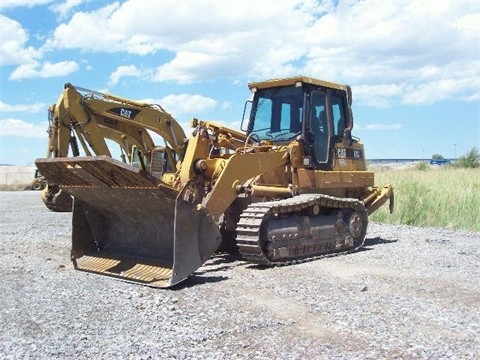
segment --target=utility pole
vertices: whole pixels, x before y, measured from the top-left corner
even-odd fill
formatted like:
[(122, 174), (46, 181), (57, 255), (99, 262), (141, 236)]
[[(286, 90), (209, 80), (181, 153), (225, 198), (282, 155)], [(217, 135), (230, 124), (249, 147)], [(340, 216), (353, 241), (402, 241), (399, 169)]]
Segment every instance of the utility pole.
[(455, 142), (454, 147), (454, 159), (458, 158), (457, 157), (456, 152), (456, 148), (457, 144)]

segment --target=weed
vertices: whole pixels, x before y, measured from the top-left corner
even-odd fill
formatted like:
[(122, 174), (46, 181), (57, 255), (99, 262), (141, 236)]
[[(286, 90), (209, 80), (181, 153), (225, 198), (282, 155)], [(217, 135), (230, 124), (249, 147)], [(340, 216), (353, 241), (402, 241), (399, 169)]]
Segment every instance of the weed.
[(442, 167), (442, 168), (430, 171), (421, 171), (414, 169), (383, 171), (375, 173), (376, 178), (375, 182), (380, 186), (389, 182), (394, 186), (395, 200), (394, 214), (389, 214), (388, 207), (384, 206), (372, 215), (371, 219), (375, 221), (398, 224), (405, 224), (417, 226), (429, 226), (480, 231), (480, 194), (479, 187), (480, 169), (471, 169), (451, 167)]

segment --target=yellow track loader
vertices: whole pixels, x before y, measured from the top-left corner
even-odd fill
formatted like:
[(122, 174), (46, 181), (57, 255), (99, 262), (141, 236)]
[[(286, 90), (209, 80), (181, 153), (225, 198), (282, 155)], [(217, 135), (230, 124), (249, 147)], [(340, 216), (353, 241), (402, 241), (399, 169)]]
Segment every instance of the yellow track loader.
[[(218, 249), (235, 249), (248, 261), (269, 266), (288, 264), (315, 259), (328, 255), (350, 252), (362, 246), (366, 233), (369, 215), (389, 200), (393, 211), (393, 189), (390, 184), (380, 188), (374, 186), (374, 174), (366, 169), (363, 144), (352, 135), (353, 123), (351, 89), (347, 86), (302, 76), (248, 84), (254, 94), (249, 117), (240, 132), (209, 121), (192, 120), (192, 135), (183, 143), (167, 141), (175, 154), (176, 172), (167, 178), (152, 176), (146, 171), (105, 156), (97, 156), (36, 159), (36, 165), (49, 182), (54, 183), (74, 198), (71, 258), (76, 269), (110, 276), (155, 287), (170, 287), (184, 280), (197, 269)], [(125, 102), (110, 114), (116, 121), (129, 123), (137, 121), (134, 107)], [(164, 127), (162, 136), (169, 135), (168, 127)]]

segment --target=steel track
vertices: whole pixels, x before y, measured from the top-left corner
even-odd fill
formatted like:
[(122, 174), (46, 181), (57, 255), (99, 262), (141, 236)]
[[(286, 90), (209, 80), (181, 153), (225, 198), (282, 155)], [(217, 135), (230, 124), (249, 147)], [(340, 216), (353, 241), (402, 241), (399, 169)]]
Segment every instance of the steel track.
[[(320, 194), (303, 194), (294, 197), (277, 201), (273, 201), (251, 204), (244, 210), (237, 225), (237, 236), (236, 240), (242, 257), (253, 263), (269, 266), (281, 266), (308, 262), (327, 257), (337, 256), (353, 252), (363, 246), (365, 239), (366, 230), (368, 223), (368, 215), (364, 205), (360, 200), (352, 198), (341, 198)], [(324, 208), (343, 210), (347, 209), (361, 213), (363, 228), (362, 236), (357, 241), (352, 248), (346, 250), (319, 254), (313, 254), (304, 257), (288, 259), (280, 261), (271, 261), (266, 254), (266, 239), (261, 239), (262, 229), (269, 216), (295, 214), (310, 208), (315, 205)]]

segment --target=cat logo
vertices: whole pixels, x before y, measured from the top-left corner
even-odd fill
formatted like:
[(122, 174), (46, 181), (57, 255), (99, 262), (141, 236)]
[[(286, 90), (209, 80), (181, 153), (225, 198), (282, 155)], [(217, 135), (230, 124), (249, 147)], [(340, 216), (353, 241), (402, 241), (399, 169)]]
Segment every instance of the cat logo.
[(338, 148), (336, 149), (337, 151), (337, 158), (346, 158), (347, 156), (347, 152), (345, 148)]
[(130, 120), (134, 120), (140, 111), (135, 109), (129, 108), (120, 107), (116, 107), (108, 110), (108, 113)]
[(120, 111), (120, 116), (130, 119), (131, 119), (132, 111), (127, 109), (121, 108)]

